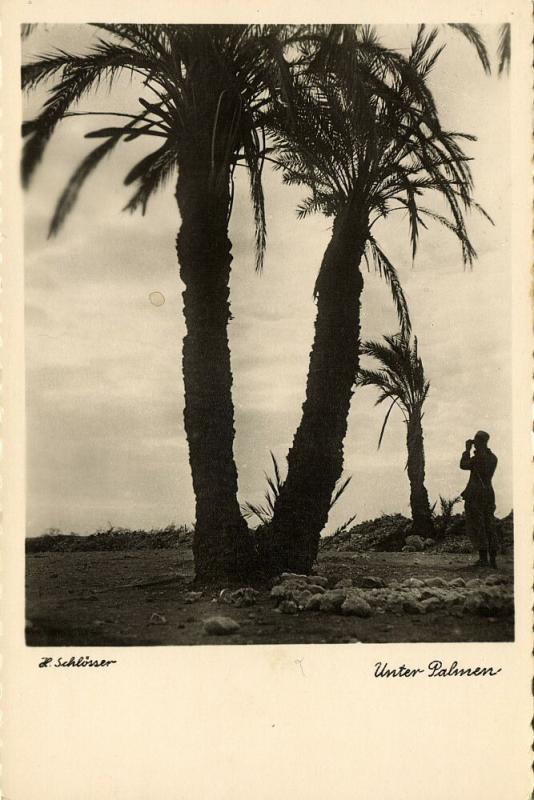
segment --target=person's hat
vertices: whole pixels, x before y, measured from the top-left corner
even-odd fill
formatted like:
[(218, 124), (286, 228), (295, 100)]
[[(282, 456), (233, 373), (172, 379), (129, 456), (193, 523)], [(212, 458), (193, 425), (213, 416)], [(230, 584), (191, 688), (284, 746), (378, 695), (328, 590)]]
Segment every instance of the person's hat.
[(474, 441), (479, 441), (487, 444), (489, 440), (490, 436), (487, 432), (480, 430), (475, 434), (474, 439)]

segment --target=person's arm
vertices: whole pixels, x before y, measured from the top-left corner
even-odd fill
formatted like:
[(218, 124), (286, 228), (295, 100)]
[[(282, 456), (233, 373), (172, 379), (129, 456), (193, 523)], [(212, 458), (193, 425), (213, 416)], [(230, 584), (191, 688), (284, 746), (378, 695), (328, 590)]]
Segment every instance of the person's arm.
[(473, 458), (471, 456), (471, 448), (473, 444), (473, 440), (467, 440), (465, 444), (465, 450), (461, 457), (460, 464), (460, 468), (464, 470), (471, 470)]

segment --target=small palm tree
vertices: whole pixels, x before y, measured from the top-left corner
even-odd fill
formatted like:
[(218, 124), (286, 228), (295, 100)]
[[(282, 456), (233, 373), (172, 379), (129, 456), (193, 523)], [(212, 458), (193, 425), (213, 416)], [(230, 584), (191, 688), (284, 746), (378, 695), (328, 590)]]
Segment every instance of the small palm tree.
[[(26, 91), (47, 83), (49, 94), (38, 116), (23, 124), (22, 182), (27, 187), (58, 124), (76, 114), (107, 116), (107, 126), (86, 135), (101, 142), (84, 158), (69, 181), (56, 206), (50, 226), (52, 236), (60, 230), (86, 179), (118, 144), (142, 138), (158, 145), (132, 168), (124, 182), (136, 188), (125, 210), (145, 212), (151, 196), (177, 174), (176, 196), (181, 222), (176, 247), (184, 289), (183, 298), (187, 333), (183, 345), (183, 370), (185, 389), (185, 425), (196, 505), (194, 552), (198, 579), (224, 578), (249, 571), (255, 553), (237, 502), (237, 473), (233, 455), (234, 413), (231, 392), (232, 382), (227, 327), (230, 317), (229, 280), (232, 257), (228, 229), (232, 207), (234, 170), (241, 164), (248, 170), (256, 230), (257, 268), (261, 267), (265, 241), (265, 219), (261, 177), (265, 152), (261, 113), (270, 94), (283, 94), (286, 67), (283, 55), (285, 29), (244, 25), (158, 25), (102, 24), (94, 26), (99, 34), (90, 51), (80, 54), (57, 51), (22, 66), (22, 86)], [(137, 79), (141, 97), (129, 113), (70, 110), (89, 94), (112, 88), (120, 72)]]
[[(432, 50), (438, 32), (419, 29), (407, 59), (381, 45), (372, 29), (360, 26), (326, 46), (304, 47), (308, 60), (307, 69), (296, 76), (293, 115), (274, 109), (270, 125), (278, 163), (286, 183), (306, 186), (311, 192), (299, 209), (299, 217), (318, 211), (333, 220), (332, 237), (324, 254), (315, 288), (317, 307), (315, 331), (301, 420), (289, 452), (287, 478), (276, 501), (273, 522), (273, 560), (275, 567), (308, 572), (316, 558), (320, 534), (327, 520), (330, 499), (343, 470), (343, 446), (351, 397), (359, 367), (360, 301), (363, 285), (362, 262), (373, 263), (390, 283), (404, 335), (411, 332), (408, 311), (395, 268), (373, 235), (373, 227), (396, 210), (407, 212), (413, 256), (416, 252), (420, 230), (430, 218), (445, 226), (459, 239), (464, 263), (471, 264), (475, 254), (464, 223), (464, 211), (475, 206), (468, 160), (459, 143), (461, 139), (474, 137), (443, 131), (426, 80), (442, 49)], [(427, 201), (432, 194), (440, 195), (450, 211), (450, 218), (429, 208)], [(321, 32), (313, 32), (320, 43)]]
[(432, 513), (425, 484), (425, 466), (424, 443), (422, 423), (423, 417), (423, 406), (431, 386), (425, 376), (423, 364), (418, 352), (417, 337), (412, 341), (404, 334), (393, 336), (384, 336), (384, 342), (368, 341), (361, 344), (361, 353), (374, 358), (381, 365), (378, 370), (360, 369), (355, 383), (359, 386), (372, 386), (380, 391), (375, 405), (390, 401), (379, 436), (378, 447), (380, 447), (389, 417), (395, 407), (401, 410), (406, 426), (406, 437), (408, 455), (406, 467), (410, 484), (410, 502), (413, 524), (413, 532), (424, 537), (434, 536)]

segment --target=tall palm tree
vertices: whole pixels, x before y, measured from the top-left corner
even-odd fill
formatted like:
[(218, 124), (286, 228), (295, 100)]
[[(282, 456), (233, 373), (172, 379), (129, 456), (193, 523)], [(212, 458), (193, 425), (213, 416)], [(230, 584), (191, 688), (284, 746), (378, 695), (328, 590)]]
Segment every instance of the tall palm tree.
[(197, 579), (204, 580), (238, 576), (250, 570), (255, 553), (237, 501), (237, 473), (233, 455), (234, 415), (231, 391), (232, 379), (227, 329), (230, 316), (229, 279), (232, 258), (228, 227), (232, 206), (234, 170), (243, 164), (248, 170), (256, 230), (257, 268), (261, 268), (265, 239), (265, 218), (261, 179), (265, 152), (260, 115), (270, 93), (282, 94), (287, 67), (283, 55), (283, 28), (236, 25), (157, 25), (99, 24), (97, 41), (82, 55), (58, 50), (22, 66), (22, 85), (27, 91), (52, 80), (47, 99), (37, 117), (23, 124), (22, 182), (27, 186), (58, 123), (76, 113), (97, 114), (101, 112), (71, 111), (90, 92), (113, 88), (120, 72), (139, 78), (140, 101), (129, 113), (105, 113), (109, 126), (89, 132), (86, 137), (102, 140), (83, 160), (70, 179), (55, 208), (49, 232), (56, 235), (75, 202), (84, 181), (118, 143), (149, 137), (159, 145), (130, 170), (124, 183), (136, 185), (126, 210), (145, 212), (150, 197), (177, 173), (176, 196), (181, 222), (176, 244), (182, 282), (186, 335), (183, 342), (184, 418), (196, 505), (194, 550)]
[[(363, 287), (362, 262), (373, 262), (392, 286), (404, 334), (410, 333), (407, 309), (395, 269), (373, 235), (373, 226), (397, 209), (408, 213), (412, 251), (415, 256), (420, 226), (426, 227), (425, 219), (436, 220), (454, 233), (460, 242), (464, 262), (470, 264), (475, 255), (465, 227), (464, 211), (474, 206), (471, 175), (459, 139), (472, 137), (443, 131), (426, 80), (441, 51), (432, 49), (437, 33), (420, 27), (407, 59), (380, 45), (373, 30), (361, 26), (352, 34), (311, 53), (307, 72), (295, 81), (298, 98), (291, 117), (274, 109), (271, 129), (285, 183), (307, 186), (311, 193), (299, 209), (299, 217), (317, 211), (333, 219), (332, 236), (323, 257), (315, 288), (317, 311), (302, 417), (288, 455), (288, 474), (276, 502), (272, 526), (273, 568), (309, 572), (317, 554), (320, 533), (327, 520), (330, 498), (343, 469), (343, 445), (352, 393), (359, 366), (360, 300)], [(440, 195), (448, 207), (450, 218), (427, 207), (426, 200), (431, 193)]]
[(425, 483), (425, 463), (423, 429), (422, 425), (423, 413), (423, 406), (430, 388), (430, 383), (426, 379), (422, 360), (418, 352), (417, 338), (413, 337), (413, 342), (405, 335), (384, 336), (384, 342), (368, 341), (361, 343), (360, 353), (372, 357), (381, 364), (379, 370), (359, 369), (356, 386), (372, 386), (380, 390), (376, 405), (387, 401), (391, 401), (385, 416), (379, 438), (378, 447), (380, 447), (389, 417), (395, 405), (401, 410), (406, 424), (407, 447), (408, 455), (406, 467), (410, 484), (410, 502), (413, 524), (413, 533), (426, 537), (433, 536), (434, 530), (430, 505)]

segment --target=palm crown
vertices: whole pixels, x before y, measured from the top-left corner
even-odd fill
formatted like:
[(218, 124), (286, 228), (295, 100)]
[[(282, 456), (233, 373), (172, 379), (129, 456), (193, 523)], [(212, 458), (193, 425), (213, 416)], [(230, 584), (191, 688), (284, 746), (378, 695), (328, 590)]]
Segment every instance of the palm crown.
[[(425, 32), (424, 25), (419, 28), (408, 60), (380, 45), (373, 30), (360, 25), (347, 39), (323, 49), (319, 46), (309, 60), (309, 67), (295, 79), (296, 103), (290, 116), (279, 103), (273, 109), (270, 127), (277, 151), (277, 162), (287, 184), (307, 185), (311, 193), (298, 209), (299, 218), (317, 211), (334, 218), (346, 211), (361, 214), (368, 226), (366, 256), (386, 279), (392, 288), (403, 332), (409, 334), (410, 326), (407, 306), (394, 268), (372, 235), (371, 230), (378, 220), (399, 209), (408, 213), (412, 254), (416, 253), (420, 227), (426, 227), (425, 219), (434, 219), (452, 231), (460, 240), (464, 262), (470, 264), (476, 254), (468, 236), (464, 220), (464, 211), (477, 206), (471, 195), (472, 181), (467, 158), (458, 141), (475, 137), (442, 131), (426, 80), (441, 51), (432, 48), (438, 31)], [(426, 206), (425, 197), (435, 191), (445, 199), (449, 212), (448, 217)]]
[(22, 126), (25, 142), (22, 165), (23, 184), (28, 184), (58, 123), (65, 117), (74, 114), (69, 110), (93, 90), (105, 82), (111, 88), (119, 73), (126, 72), (141, 78), (143, 96), (139, 97), (139, 107), (129, 114), (102, 112), (104, 116), (120, 117), (120, 124), (90, 132), (86, 136), (104, 140), (81, 161), (56, 205), (49, 232), (56, 233), (75, 202), (83, 182), (108, 153), (121, 141), (127, 142), (142, 137), (155, 137), (161, 144), (134, 166), (125, 179), (126, 184), (136, 184), (136, 189), (126, 207), (130, 212), (140, 208), (144, 214), (150, 196), (182, 165), (206, 164), (205, 185), (212, 191), (233, 187), (233, 172), (238, 163), (248, 168), (256, 228), (257, 265), (261, 266), (265, 241), (265, 219), (261, 177), (264, 155), (264, 144), (259, 113), (269, 91), (283, 92), (288, 70), (283, 57), (285, 28), (238, 25), (140, 25), (100, 24), (95, 27), (105, 33), (86, 54), (78, 55), (57, 51), (22, 66), (22, 87), (30, 90), (46, 80), (55, 79), (40, 115)]
[(421, 409), (431, 386), (425, 376), (423, 364), (418, 352), (417, 338), (413, 337), (413, 343), (405, 335), (384, 336), (384, 342), (371, 341), (363, 342), (361, 346), (361, 353), (374, 358), (381, 365), (378, 370), (360, 369), (356, 382), (358, 386), (373, 386), (380, 391), (375, 404), (378, 405), (389, 399), (391, 404), (386, 414), (379, 438), (379, 448), (391, 412), (395, 404), (399, 407), (406, 421), (415, 415), (421, 416)]

